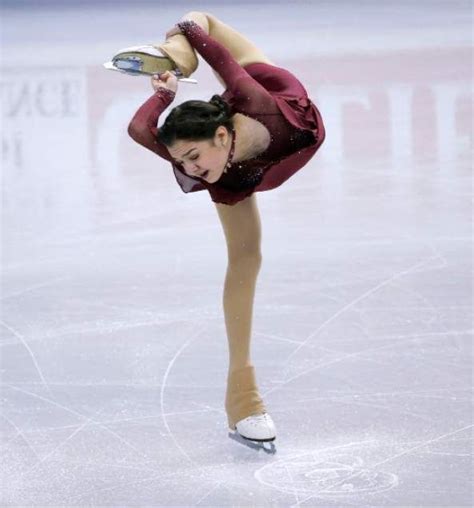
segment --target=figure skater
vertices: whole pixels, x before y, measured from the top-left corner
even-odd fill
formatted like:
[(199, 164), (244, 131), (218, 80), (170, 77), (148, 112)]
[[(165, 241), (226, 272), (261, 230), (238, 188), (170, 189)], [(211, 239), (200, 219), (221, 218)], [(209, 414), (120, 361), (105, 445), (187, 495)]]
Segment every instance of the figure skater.
[[(168, 32), (164, 43), (148, 46), (150, 54), (156, 55), (159, 49), (160, 71), (151, 78), (154, 93), (138, 110), (129, 124), (128, 132), (133, 139), (171, 163), (177, 182), (185, 193), (207, 190), (216, 207), (227, 243), (228, 263), (223, 296), (223, 303), (229, 350), (229, 363), (225, 404), (229, 427), (245, 438), (256, 441), (273, 441), (276, 436), (275, 426), (258, 391), (255, 371), (250, 354), (250, 346), (253, 306), (257, 277), (262, 263), (261, 244), (261, 224), (255, 193), (278, 187), (306, 164), (324, 141), (325, 130), (319, 111), (309, 98), (303, 85), (288, 71), (275, 65), (245, 37), (209, 13), (189, 12)], [(209, 101), (189, 100), (173, 108), (162, 125), (157, 127), (160, 114), (174, 100), (178, 84), (177, 75), (188, 77), (196, 70), (198, 63), (196, 51), (210, 66), (225, 89), (223, 95), (214, 95)]]

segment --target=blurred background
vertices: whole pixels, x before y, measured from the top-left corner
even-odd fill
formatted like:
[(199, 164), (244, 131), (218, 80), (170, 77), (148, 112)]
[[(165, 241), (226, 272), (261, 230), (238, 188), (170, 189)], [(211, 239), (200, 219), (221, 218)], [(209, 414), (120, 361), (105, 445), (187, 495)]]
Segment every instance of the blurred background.
[[(459, 0), (238, 2), (137, 1), (1, 1), (1, 69), (2, 253), (1, 382), (2, 506), (472, 506), (472, 3)], [(167, 163), (128, 138), (127, 125), (136, 110), (153, 92), (148, 78), (109, 72), (101, 65), (126, 46), (161, 42), (169, 29), (190, 10), (210, 12), (252, 39), (276, 64), (296, 74), (323, 116), (327, 138), (310, 163), (277, 189), (256, 194), (263, 227), (263, 261), (255, 299), (252, 352), (261, 394), (277, 426), (276, 454), (269, 454), (229, 439), (224, 403), (228, 356), (221, 298), (228, 254), (219, 219), (207, 191), (184, 195)], [(181, 83), (173, 106), (191, 98), (206, 100), (223, 89), (202, 59), (194, 85)]]

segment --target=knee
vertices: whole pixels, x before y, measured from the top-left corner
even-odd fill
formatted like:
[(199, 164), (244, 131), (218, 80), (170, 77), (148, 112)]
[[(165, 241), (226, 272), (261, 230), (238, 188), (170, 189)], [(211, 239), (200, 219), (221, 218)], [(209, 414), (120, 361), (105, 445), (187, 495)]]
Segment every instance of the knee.
[(188, 20), (193, 21), (199, 25), (206, 33), (209, 33), (209, 23), (208, 18), (206, 13), (199, 11), (191, 11), (187, 13), (182, 17), (181, 21), (185, 21)]
[(229, 265), (252, 268), (253, 269), (257, 268), (259, 269), (262, 263), (262, 254), (260, 234), (254, 231), (255, 232), (247, 232), (244, 238), (233, 238), (231, 239), (227, 238), (227, 249)]
[(250, 271), (259, 271), (261, 267), (262, 263), (262, 255), (260, 251), (229, 252), (228, 253), (228, 263), (229, 267), (234, 268), (239, 270)]
[(207, 13), (200, 11), (189, 11), (182, 17), (182, 21), (187, 20), (191, 20), (197, 22), (202, 21), (202, 20), (207, 18)]

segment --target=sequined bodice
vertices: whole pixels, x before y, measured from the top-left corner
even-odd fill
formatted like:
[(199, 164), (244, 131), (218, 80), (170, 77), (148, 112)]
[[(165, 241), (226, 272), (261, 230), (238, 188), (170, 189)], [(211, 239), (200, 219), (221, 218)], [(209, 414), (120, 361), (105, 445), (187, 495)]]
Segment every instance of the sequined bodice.
[(233, 163), (217, 182), (212, 183), (187, 175), (181, 166), (174, 161), (166, 146), (157, 139), (159, 116), (174, 99), (175, 93), (165, 88), (160, 88), (136, 112), (129, 126), (128, 132), (136, 141), (171, 163), (175, 177), (182, 190), (186, 193), (207, 190), (215, 203), (235, 204), (256, 191), (270, 190), (279, 186), (306, 164), (318, 149), (325, 137), (324, 125), (319, 111), (309, 98), (304, 87), (293, 74), (282, 68), (270, 64), (257, 62), (242, 67), (224, 45), (213, 38), (193, 21), (177, 23), (190, 44), (219, 75), (227, 87), (222, 96), (234, 113), (240, 113), (263, 123), (271, 134), (271, 140), (267, 149), (254, 158)]
[(308, 146), (314, 139), (308, 131), (301, 130), (294, 127), (288, 123), (280, 112), (271, 116), (267, 115), (253, 115), (253, 118), (264, 124), (270, 132), (271, 138), (270, 144), (265, 151), (250, 159), (232, 163), (225, 174), (224, 172), (217, 183), (227, 189), (237, 191), (244, 190), (257, 185), (261, 182), (265, 168), (269, 167), (279, 160), (303, 147)]

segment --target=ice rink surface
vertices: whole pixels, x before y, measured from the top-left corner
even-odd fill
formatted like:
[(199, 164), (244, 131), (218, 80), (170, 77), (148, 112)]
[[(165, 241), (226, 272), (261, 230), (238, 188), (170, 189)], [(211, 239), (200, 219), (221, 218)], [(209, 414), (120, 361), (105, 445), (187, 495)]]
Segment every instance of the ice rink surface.
[[(324, 1), (318, 2), (85, 2), (3, 2), (1, 84), (2, 112), (2, 288), (1, 383), (2, 506), (472, 506), (472, 73), (471, 4), (467, 1)], [(228, 358), (222, 303), (227, 251), (219, 219), (207, 191), (185, 195), (178, 186), (168, 164), (129, 139), (126, 130), (133, 113), (153, 93), (148, 79), (109, 72), (101, 67), (120, 47), (161, 41), (166, 31), (189, 10), (209, 11), (253, 39), (277, 64), (298, 75), (325, 119), (327, 139), (310, 163), (275, 191), (257, 193), (263, 231), (263, 263), (258, 281), (254, 312), (252, 350), (260, 391), (277, 428), (274, 454), (229, 439), (224, 406)], [(206, 100), (223, 89), (203, 61), (195, 75), (199, 85), (181, 84), (174, 104), (193, 98)]]

